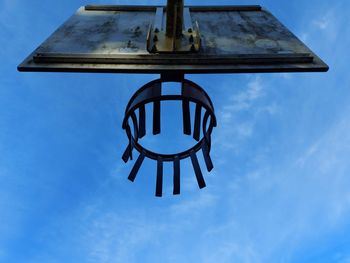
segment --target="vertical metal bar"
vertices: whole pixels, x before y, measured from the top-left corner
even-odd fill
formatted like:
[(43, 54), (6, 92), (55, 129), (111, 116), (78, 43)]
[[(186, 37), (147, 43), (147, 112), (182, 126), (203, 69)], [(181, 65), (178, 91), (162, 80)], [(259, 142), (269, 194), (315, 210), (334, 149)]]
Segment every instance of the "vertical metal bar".
[[(183, 120), (183, 133), (187, 135), (191, 135), (191, 126), (190, 111), (190, 107), (189, 103), (191, 103), (185, 97), (182, 101)], [(188, 88), (190, 87), (186, 87), (185, 83), (183, 81), (182, 85), (182, 89), (181, 93), (183, 97), (186, 93), (186, 88)]]
[(131, 141), (131, 135), (132, 137), (130, 127), (128, 124), (126, 127), (126, 132), (129, 139), (129, 143), (127, 147), (122, 156), (123, 161), (126, 163), (127, 163), (129, 159), (132, 160), (132, 153), (133, 147)]
[(175, 34), (176, 32), (176, 37), (177, 39), (181, 38), (182, 33), (183, 29), (183, 14), (184, 4), (184, 0), (177, 0), (176, 7), (177, 8), (176, 15), (176, 29)]
[(183, 15), (184, 1), (182, 0), (167, 0), (166, 15), (166, 36), (173, 38), (180, 38), (181, 34), (182, 34), (183, 22)]
[(173, 32), (174, 34), (174, 28), (176, 25), (175, 26), (174, 16), (176, 4), (176, 0), (167, 0), (166, 15), (166, 36), (169, 37), (174, 37)]
[(174, 23), (173, 31), (171, 39), (172, 43), (172, 51), (175, 51), (176, 49), (176, 39), (179, 37), (176, 35), (177, 27), (177, 16), (178, 8), (177, 4), (175, 4), (174, 9), (173, 19)]
[(192, 163), (194, 169), (198, 184), (199, 188), (201, 189), (205, 187), (206, 187), (206, 185), (200, 168), (197, 157), (195, 151), (192, 150), (190, 154), (191, 159)]
[(163, 178), (163, 160), (159, 157), (158, 156), (157, 165), (157, 170), (156, 187), (156, 191), (155, 196), (160, 197), (162, 196), (162, 192)]
[(185, 99), (182, 102), (183, 120), (183, 133), (187, 135), (191, 135), (191, 127), (190, 112), (190, 108), (189, 101)]
[(139, 122), (138, 137), (141, 138), (145, 136), (146, 132), (146, 118), (145, 109), (145, 105), (141, 105), (139, 108)]
[(132, 149), (130, 144), (128, 144), (128, 145), (124, 152), (122, 156), (123, 161), (126, 163), (128, 162), (129, 158), (132, 159), (130, 158)]
[(202, 151), (203, 155), (207, 169), (208, 173), (209, 172), (214, 168), (213, 165), (210, 155), (209, 150), (209, 148), (206, 142), (204, 141), (203, 140)]
[(161, 102), (158, 100), (153, 102), (153, 135), (160, 134), (161, 128), (160, 128), (161, 108)]
[(200, 104), (198, 103), (196, 104), (195, 113), (195, 120), (194, 127), (193, 138), (198, 141), (199, 141), (200, 137), (200, 133), (201, 117), (201, 110), (202, 108)]
[(139, 156), (132, 169), (128, 177), (129, 180), (133, 182), (134, 182), (135, 179), (140, 167), (141, 166), (143, 161), (145, 157), (145, 155), (143, 151), (142, 151)]
[(174, 159), (174, 164), (173, 162), (174, 168), (174, 175), (173, 182), (174, 186), (173, 190), (173, 194), (176, 195), (180, 194), (180, 161), (178, 156), (177, 155)]
[(138, 133), (139, 135), (139, 130), (137, 118), (135, 112), (132, 112), (131, 115), (130, 114), (133, 123), (134, 131), (134, 137), (136, 141), (137, 141), (139, 137)]

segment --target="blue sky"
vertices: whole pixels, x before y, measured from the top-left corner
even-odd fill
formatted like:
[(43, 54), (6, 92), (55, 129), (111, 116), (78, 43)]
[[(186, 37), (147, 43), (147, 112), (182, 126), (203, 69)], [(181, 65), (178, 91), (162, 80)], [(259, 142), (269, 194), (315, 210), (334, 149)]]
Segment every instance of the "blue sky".
[[(328, 63), (330, 67), (329, 73), (295, 74), (214, 75), (192, 75), (187, 77), (202, 86), (213, 99), (219, 126), (214, 130), (212, 156), (215, 168), (211, 174), (204, 173), (208, 188), (199, 191), (189, 163), (184, 164), (182, 175), (182, 195), (172, 197), (171, 172), (164, 176), (164, 198), (154, 198), (155, 178), (155, 162), (145, 161), (134, 184), (126, 179), (133, 164), (123, 164), (121, 155), (126, 145), (126, 136), (120, 126), (125, 106), (131, 95), (143, 84), (157, 75), (25, 73), (16, 72), (17, 65), (80, 6), (90, 3), (76, 0), (47, 1), (39, 0), (0, 0), (0, 124), (0, 262), (185, 262), (350, 262), (350, 94), (349, 85), (350, 7), (347, 1), (238, 1), (187, 1), (186, 4), (260, 4), (266, 7)], [(138, 1), (131, 4), (163, 4), (164, 1)], [(150, 138), (145, 144), (162, 147), (157, 140)], [(176, 146), (188, 144), (188, 140), (179, 140)], [(119, 4), (130, 4), (127, 0)]]

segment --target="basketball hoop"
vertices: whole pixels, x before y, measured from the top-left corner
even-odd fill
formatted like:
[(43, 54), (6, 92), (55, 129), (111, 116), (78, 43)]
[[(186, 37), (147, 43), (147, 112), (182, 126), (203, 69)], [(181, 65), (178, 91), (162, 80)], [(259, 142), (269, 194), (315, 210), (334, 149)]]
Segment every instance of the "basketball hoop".
[[(123, 122), (123, 127), (126, 131), (129, 141), (128, 145), (123, 155), (122, 159), (126, 162), (133, 159), (132, 153), (134, 148), (138, 151), (139, 155), (128, 177), (129, 181), (134, 181), (138, 171), (145, 157), (152, 159), (157, 161), (157, 173), (156, 196), (162, 196), (163, 166), (163, 162), (172, 162), (174, 167), (174, 185), (173, 194), (180, 194), (180, 161), (186, 158), (190, 158), (192, 163), (197, 180), (200, 189), (206, 186), (198, 161), (196, 154), (198, 151), (202, 150), (203, 155), (208, 172), (214, 168), (210, 157), (211, 141), (211, 134), (213, 129), (216, 125), (216, 119), (212, 102), (206, 92), (196, 84), (186, 79), (179, 80), (182, 86), (181, 91), (181, 95), (162, 95), (162, 85), (166, 80), (159, 79), (150, 82), (145, 85), (134, 94), (126, 107), (125, 116)], [(195, 103), (195, 118), (193, 130), (193, 137), (198, 143), (191, 148), (178, 153), (168, 154), (161, 154), (145, 149), (142, 145), (138, 143), (138, 139), (142, 138), (146, 133), (146, 120), (145, 105), (149, 103), (153, 105), (153, 136), (161, 132), (160, 114), (161, 116), (161, 104), (167, 101), (179, 101), (182, 103), (183, 129), (183, 133), (187, 135), (191, 135), (190, 107), (190, 103)], [(129, 124), (129, 120), (131, 120), (133, 128), (132, 130)], [(202, 119), (202, 108), (204, 111), (204, 118)], [(202, 138), (200, 138), (200, 131), (202, 128)], [(138, 119), (135, 113), (138, 112)]]
[[(156, 196), (162, 196), (163, 162), (172, 162), (174, 169), (174, 194), (180, 194), (180, 164), (183, 159), (190, 158), (200, 188), (206, 187), (197, 157), (197, 152), (202, 151), (207, 170), (211, 171), (214, 167), (210, 157), (212, 129), (217, 125), (213, 104), (204, 90), (192, 81), (185, 79), (185, 74), (300, 72), (324, 72), (328, 70), (327, 65), (268, 11), (259, 5), (223, 6), (184, 6), (183, 0), (167, 0), (167, 6), (129, 6), (107, 5), (88, 5), (81, 8), (18, 66), (18, 71), (53, 72), (116, 73), (138, 74), (136, 73), (160, 74), (161, 78), (147, 83), (133, 95), (127, 106), (122, 126), (128, 136), (128, 144), (122, 158), (126, 162), (133, 159), (133, 149), (139, 154), (129, 175), (129, 180), (134, 181), (144, 159), (148, 158), (157, 162), (157, 171)], [(153, 104), (153, 135), (159, 134), (161, 130), (160, 116), (161, 112), (161, 104), (169, 101), (179, 101), (182, 105), (183, 134), (192, 136), (198, 142), (193, 146), (178, 153), (163, 154), (152, 151), (142, 146), (139, 141), (146, 133), (145, 104)], [(162, 85), (166, 82), (176, 82), (181, 84), (181, 95), (162, 95)], [(194, 127), (191, 127), (190, 114), (190, 103), (195, 104), (195, 115)]]

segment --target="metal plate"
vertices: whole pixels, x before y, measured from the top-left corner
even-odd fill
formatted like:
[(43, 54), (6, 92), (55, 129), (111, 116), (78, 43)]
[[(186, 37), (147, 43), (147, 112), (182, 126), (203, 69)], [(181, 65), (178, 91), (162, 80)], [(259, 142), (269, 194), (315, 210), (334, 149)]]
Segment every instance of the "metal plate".
[[(201, 36), (201, 48), (198, 53), (190, 54), (150, 54), (147, 50), (147, 32), (159, 6), (85, 6), (80, 9), (17, 67), (19, 71), (72, 72), (153, 73), (165, 73), (169, 72), (186, 73), (239, 73), (262, 72), (319, 72), (328, 70), (328, 66), (297, 38), (270, 13), (259, 6), (189, 6), (192, 23), (198, 22)], [(165, 12), (161, 24), (165, 26)]]

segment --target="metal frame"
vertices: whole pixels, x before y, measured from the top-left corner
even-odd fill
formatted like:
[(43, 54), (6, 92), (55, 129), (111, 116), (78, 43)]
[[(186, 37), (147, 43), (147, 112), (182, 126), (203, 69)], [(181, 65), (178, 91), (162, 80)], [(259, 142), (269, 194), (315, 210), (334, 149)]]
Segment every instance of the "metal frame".
[[(175, 54), (194, 53), (199, 52), (201, 42), (199, 28), (197, 20), (193, 25), (189, 9), (182, 6), (181, 11), (176, 8), (172, 10), (173, 13), (166, 12), (166, 29), (163, 28), (163, 17), (165, 8), (161, 7), (157, 7), (154, 22), (150, 26), (147, 36), (147, 49), (149, 53), (160, 54)], [(177, 11), (184, 15), (179, 21), (172, 21), (171, 17), (179, 18)]]
[[(272, 65), (266, 59), (264, 63), (259, 63), (249, 62), (255, 59), (260, 60), (259, 57), (253, 56), (247, 60), (242, 61), (240, 57), (234, 58), (220, 58), (216, 61), (221, 61), (226, 63), (218, 63), (214, 69), (211, 65), (207, 65), (213, 61), (206, 58), (195, 60), (195, 64), (171, 65), (162, 63), (142, 65), (139, 64), (129, 63), (133, 60), (143, 60), (142, 56), (127, 56), (114, 59), (121, 59), (120, 63), (112, 63), (114, 57), (108, 58), (101, 58), (101, 63), (87, 63), (83, 64), (78, 62), (73, 62), (75, 57), (68, 57), (66, 62), (59, 63), (53, 62), (62, 60), (60, 56), (55, 56), (47, 59), (47, 62), (35, 63), (34, 60), (36, 53), (32, 53), (25, 61), (18, 66), (18, 71), (23, 72), (60, 72), (83, 73), (125, 73), (148, 74), (161, 74), (179, 72), (182, 74), (217, 74), (240, 73), (268, 73), (327, 72), (330, 68), (319, 58), (313, 55), (313, 61), (305, 63), (303, 62), (295, 62), (295, 60), (311, 60), (303, 54), (294, 58), (285, 58), (293, 62), (283, 62), (283, 54), (277, 61), (274, 57)], [(162, 58), (153, 57), (155, 60), (162, 61)], [(83, 59), (89, 61), (89, 55)], [(230, 64), (231, 60), (235, 64)], [(63, 60), (66, 60), (62, 54)], [(179, 58), (178, 62), (182, 62)], [(106, 63), (108, 59), (110, 62)]]
[[(159, 7), (165, 7), (161, 5), (87, 5), (83, 8), (88, 11), (133, 11), (137, 12), (142, 11), (155, 11)], [(262, 7), (259, 5), (223, 5), (221, 6), (189, 6), (191, 12), (192, 11), (202, 12), (221, 11), (261, 11)]]

